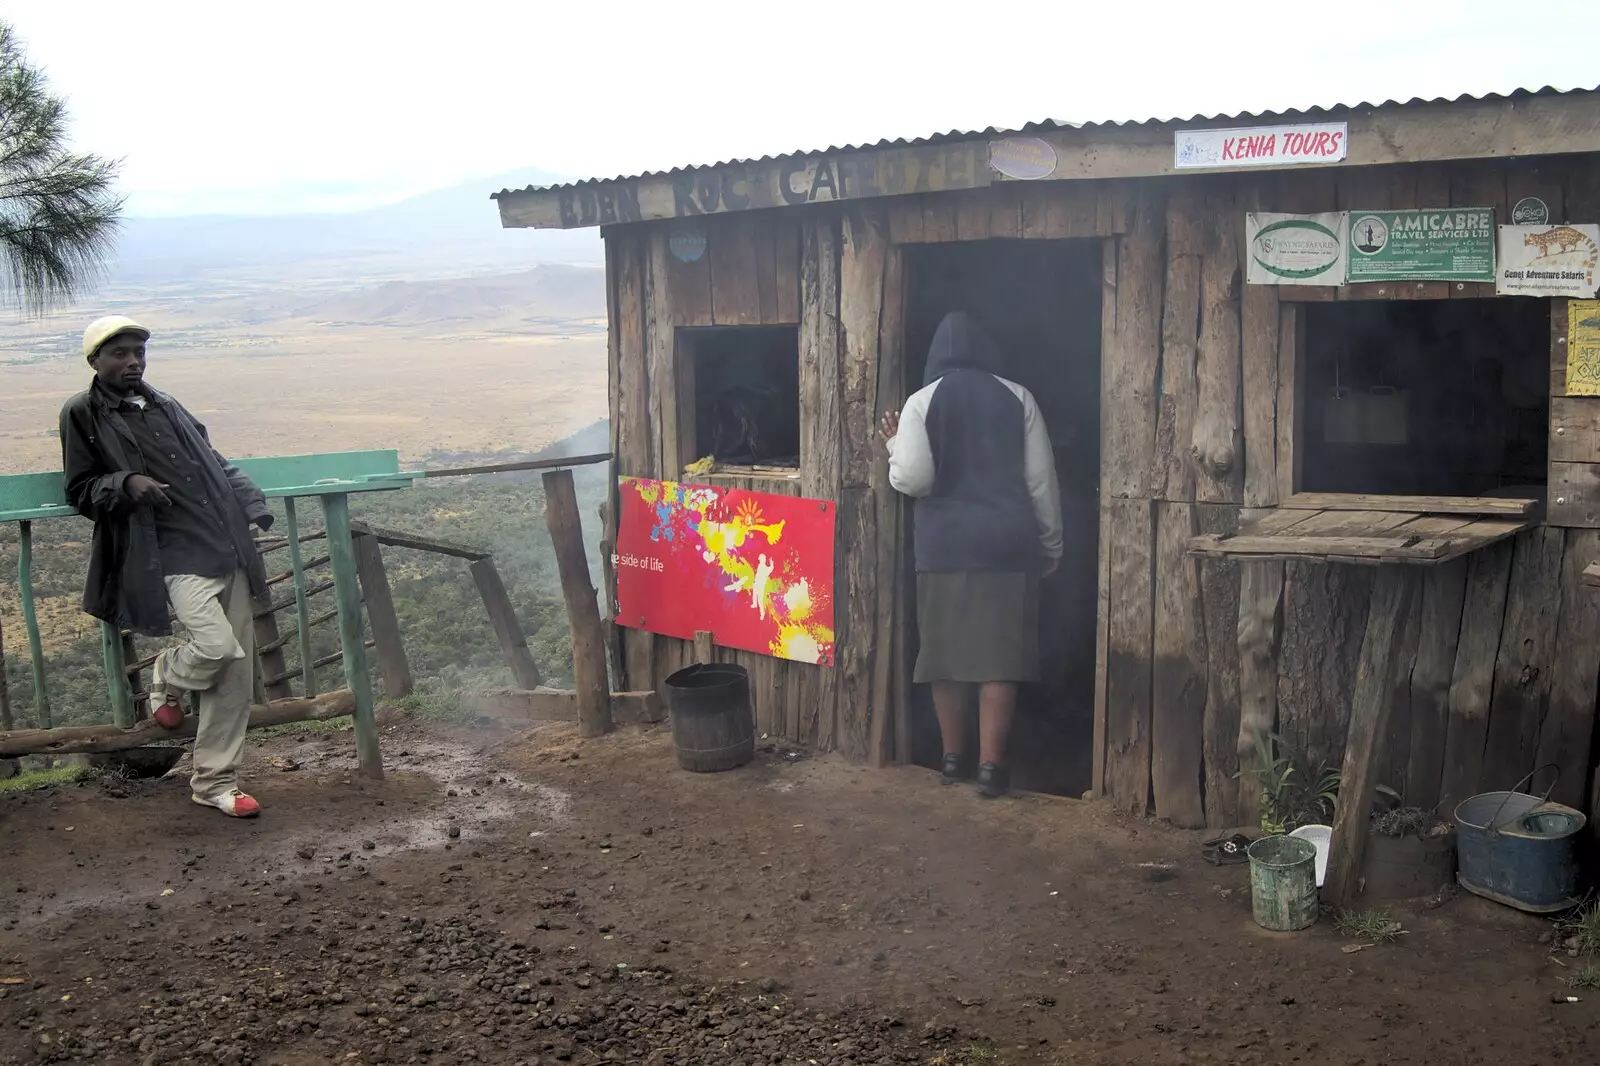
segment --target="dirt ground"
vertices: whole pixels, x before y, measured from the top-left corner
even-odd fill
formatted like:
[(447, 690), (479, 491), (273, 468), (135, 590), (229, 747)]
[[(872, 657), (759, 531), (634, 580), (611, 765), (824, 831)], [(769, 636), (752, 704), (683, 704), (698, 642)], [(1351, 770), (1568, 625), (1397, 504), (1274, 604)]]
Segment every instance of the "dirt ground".
[(1352, 954), (1326, 919), (1305, 934), (1267, 935), (1250, 921), (1247, 871), (1203, 864), (1197, 834), (1121, 817), (1099, 805), (1028, 796), (989, 803), (915, 768), (878, 771), (777, 748), (727, 775), (681, 773), (661, 726), (579, 743), (565, 726), (522, 732), (400, 721), (383, 730), (389, 776), (381, 785), (356, 777), (349, 732), (285, 734), (253, 745), (247, 784), (267, 809), (258, 821), (237, 823), (189, 803), (182, 781), (88, 783), (0, 800), (0, 1063), (880, 1063), (1473, 1063), (1562, 1064), (1600, 1061), (1600, 991), (1553, 1003), (1571, 969), (1550, 959), (1548, 924), (1466, 896), (1436, 908), (1397, 906), (1405, 935)]

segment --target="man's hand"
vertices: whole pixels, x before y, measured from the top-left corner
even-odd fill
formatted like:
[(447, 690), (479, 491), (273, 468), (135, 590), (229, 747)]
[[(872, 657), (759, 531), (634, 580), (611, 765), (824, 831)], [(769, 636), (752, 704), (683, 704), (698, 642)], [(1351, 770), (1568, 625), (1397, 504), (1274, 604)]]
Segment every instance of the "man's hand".
[(1044, 563), (1041, 573), (1041, 578), (1051, 578), (1059, 569), (1061, 560), (1058, 556), (1057, 558), (1047, 558)]
[(886, 411), (881, 417), (880, 432), (885, 440), (891, 439), (899, 433), (900, 411)]
[(124, 481), (124, 492), (135, 505), (170, 506), (171, 502), (165, 491), (169, 486), (142, 474), (132, 474)]

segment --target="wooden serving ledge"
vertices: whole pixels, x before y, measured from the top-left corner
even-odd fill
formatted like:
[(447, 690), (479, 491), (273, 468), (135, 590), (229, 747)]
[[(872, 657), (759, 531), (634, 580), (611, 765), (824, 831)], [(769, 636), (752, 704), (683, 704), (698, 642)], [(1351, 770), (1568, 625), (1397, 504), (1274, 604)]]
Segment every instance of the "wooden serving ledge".
[(1519, 498), (1398, 496), (1298, 493), (1270, 512), (1243, 524), (1236, 534), (1205, 534), (1190, 539), (1188, 554), (1219, 557), (1335, 562), (1375, 565), (1391, 563), (1433, 566), (1460, 557), (1535, 525), (1539, 500)]

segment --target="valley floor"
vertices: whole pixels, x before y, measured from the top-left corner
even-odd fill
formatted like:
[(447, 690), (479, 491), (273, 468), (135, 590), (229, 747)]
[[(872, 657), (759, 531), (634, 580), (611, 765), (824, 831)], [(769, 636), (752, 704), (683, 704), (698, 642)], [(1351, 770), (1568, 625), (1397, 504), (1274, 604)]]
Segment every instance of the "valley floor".
[(699, 776), (677, 770), (664, 726), (581, 742), (564, 726), (518, 732), (394, 719), (383, 727), (388, 778), (380, 784), (357, 778), (349, 732), (290, 732), (254, 743), (247, 785), (267, 808), (260, 820), (240, 824), (188, 803), (183, 781), (105, 781), (0, 799), (0, 1063), (819, 1063), (1575, 1063), (1600, 1055), (1600, 992), (1552, 1003), (1573, 969), (1549, 958), (1548, 925), (1472, 898), (1393, 910), (1406, 935), (1352, 954), (1327, 920), (1301, 935), (1267, 935), (1251, 923), (1247, 869), (1209, 867), (1199, 859), (1200, 835), (1118, 816), (1099, 805), (1027, 796), (988, 804), (917, 769), (874, 770), (776, 747), (735, 773)]

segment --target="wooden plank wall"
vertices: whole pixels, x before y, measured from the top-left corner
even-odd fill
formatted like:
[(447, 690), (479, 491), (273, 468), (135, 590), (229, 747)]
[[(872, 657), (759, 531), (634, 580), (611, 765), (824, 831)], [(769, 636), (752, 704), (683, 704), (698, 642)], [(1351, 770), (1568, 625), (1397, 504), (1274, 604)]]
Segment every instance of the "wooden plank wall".
[[(1435, 284), (1285, 290), (1241, 285), (1243, 211), (1505, 205), (1534, 192), (1574, 222), (1600, 218), (1592, 157), (1102, 182), (1040, 182), (695, 220), (708, 237), (706, 255), (688, 264), (668, 254), (669, 222), (611, 227), (607, 243), (613, 301), (613, 428), (619, 473), (676, 477), (685, 458), (675, 419), (683, 385), (673, 366), (673, 328), (692, 325), (797, 324), (800, 333), (803, 449), (800, 481), (749, 483), (837, 503), (839, 665), (823, 670), (725, 651), (753, 671), (760, 731), (882, 762), (906, 746), (905, 582), (898, 549), (906, 510), (888, 486), (873, 434), (874, 413), (903, 400), (903, 247), (923, 243), (994, 238), (1099, 238), (1103, 243), (1100, 621), (1098, 638), (1094, 785), (1131, 813), (1155, 812), (1183, 826), (1226, 826), (1253, 819), (1254, 790), (1234, 775), (1254, 757), (1247, 729), (1265, 722), (1332, 765), (1340, 762), (1373, 575), (1357, 567), (1191, 560), (1179, 548), (1190, 531), (1224, 531), (1276, 504), (1296, 485), (1293, 413), (1301, 401), (1296, 369), (1306, 301), (1486, 296), (1478, 287)], [(1382, 742), (1381, 778), (1423, 806), (1514, 783), (1500, 778), (1551, 760), (1562, 765), (1557, 794), (1577, 801), (1586, 786), (1600, 652), (1600, 611), (1575, 577), (1600, 551), (1600, 523), (1600, 430), (1600, 411), (1566, 398), (1556, 410), (1573, 428), (1552, 451), (1553, 474), (1598, 487), (1540, 529), (1425, 575), (1403, 628), (1394, 712)], [(628, 686), (650, 688), (692, 656), (689, 644), (629, 631), (621, 638)], [(1562, 397), (1565, 376), (1552, 323), (1552, 394)]]
[[(1309, 211), (1490, 205), (1500, 213), (1522, 196), (1541, 195), (1561, 220), (1600, 221), (1593, 159), (1562, 159), (1195, 177), (1128, 186), (1126, 228), (1107, 243), (1102, 380), (1102, 494), (1110, 545), (1103, 584), (1100, 785), (1119, 807), (1189, 826), (1224, 826), (1254, 819), (1255, 791), (1233, 775), (1255, 761), (1248, 729), (1260, 722), (1332, 767), (1341, 764), (1375, 570), (1348, 565), (1207, 562), (1198, 566), (1176, 548), (1187, 530), (1223, 531), (1277, 503), (1296, 485), (1293, 420), (1303, 303), (1331, 299), (1423, 299), (1492, 296), (1492, 286), (1360, 285), (1338, 290), (1241, 286), (1243, 213), (1247, 210)], [(1552, 439), (1552, 458), (1596, 464), (1575, 472), (1555, 462), (1553, 472), (1588, 493), (1551, 507), (1554, 524), (1425, 575), (1400, 633), (1395, 707), (1382, 740), (1378, 778), (1420, 805), (1451, 804), (1476, 791), (1509, 787), (1538, 764), (1559, 763), (1558, 797), (1582, 800), (1589, 770), (1600, 647), (1592, 637), (1600, 610), (1576, 576), (1596, 555), (1596, 532), (1558, 526), (1600, 526), (1600, 446), (1600, 399), (1558, 404), (1574, 428)], [(1561, 396), (1564, 364), (1552, 364), (1553, 394)]]
[[(891, 722), (897, 693), (890, 659), (897, 611), (896, 566), (901, 504), (890, 489), (874, 432), (881, 388), (900, 398), (900, 256), (891, 249), (882, 205), (866, 204), (855, 210), (777, 211), (707, 218), (696, 223), (707, 240), (703, 256), (687, 262), (671, 254), (669, 223), (614, 227), (606, 233), (614, 297), (615, 368), (612, 395), (617, 474), (678, 479), (694, 451), (683, 427), (694, 389), (677, 357), (676, 331), (679, 327), (793, 325), (798, 330), (802, 460), (796, 477), (712, 476), (715, 484), (817, 499), (834, 509), (837, 532), (835, 590), (836, 666), (826, 669), (729, 649), (717, 649), (717, 659), (740, 663), (750, 672), (758, 732), (823, 750), (885, 761), (893, 754)], [(692, 643), (624, 628), (622, 658), (628, 687), (653, 688), (692, 659)]]

